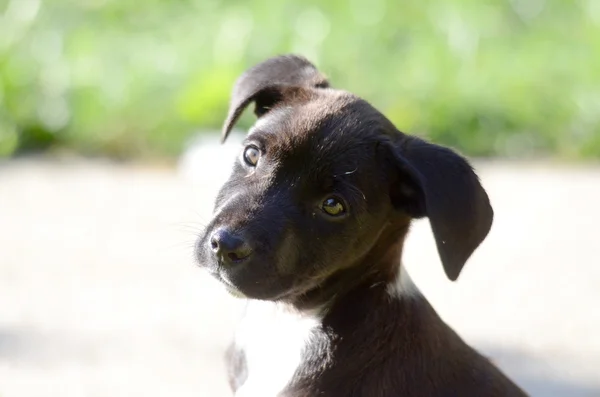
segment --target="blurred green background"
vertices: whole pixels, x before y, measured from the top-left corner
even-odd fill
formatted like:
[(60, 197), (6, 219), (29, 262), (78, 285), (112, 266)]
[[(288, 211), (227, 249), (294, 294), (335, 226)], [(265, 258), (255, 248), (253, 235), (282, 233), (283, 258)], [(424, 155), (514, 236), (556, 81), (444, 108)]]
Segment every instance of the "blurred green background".
[[(549, 157), (568, 159), (600, 158), (600, 0), (353, 0), (345, 1), (121, 0), (0, 0), (0, 157), (41, 150), (69, 150), (88, 155), (106, 155), (119, 158), (168, 158), (177, 155), (195, 133), (216, 131), (224, 118), (233, 81), (244, 69), (277, 53), (298, 52), (313, 60), (331, 79), (334, 86), (356, 92), (385, 113), (403, 131), (421, 135), (474, 156)], [(246, 128), (252, 119), (246, 115), (241, 126)]]

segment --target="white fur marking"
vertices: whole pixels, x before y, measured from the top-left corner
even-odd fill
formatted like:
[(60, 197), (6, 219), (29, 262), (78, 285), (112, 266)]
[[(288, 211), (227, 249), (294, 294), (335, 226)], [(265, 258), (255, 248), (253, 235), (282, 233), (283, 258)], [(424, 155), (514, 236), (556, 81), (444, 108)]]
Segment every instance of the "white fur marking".
[(301, 362), (303, 351), (313, 330), (321, 324), (321, 318), (314, 313), (300, 313), (282, 304), (272, 302), (251, 300), (248, 304), (245, 315), (236, 333), (235, 342), (238, 348), (243, 349), (248, 372), (248, 378), (235, 394), (236, 397), (275, 397), (288, 385)]
[(395, 281), (387, 285), (387, 291), (393, 298), (414, 297), (421, 295), (417, 287), (413, 282), (408, 273), (403, 265), (401, 265), (400, 270)]

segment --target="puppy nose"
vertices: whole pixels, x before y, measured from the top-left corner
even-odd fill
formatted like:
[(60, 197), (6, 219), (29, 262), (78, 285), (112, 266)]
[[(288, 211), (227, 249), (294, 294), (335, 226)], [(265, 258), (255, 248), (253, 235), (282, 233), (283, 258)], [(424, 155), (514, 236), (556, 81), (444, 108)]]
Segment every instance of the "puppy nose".
[(252, 250), (248, 243), (242, 238), (233, 234), (226, 229), (220, 229), (213, 233), (210, 239), (211, 250), (225, 263), (230, 264), (240, 263), (246, 259), (251, 255)]

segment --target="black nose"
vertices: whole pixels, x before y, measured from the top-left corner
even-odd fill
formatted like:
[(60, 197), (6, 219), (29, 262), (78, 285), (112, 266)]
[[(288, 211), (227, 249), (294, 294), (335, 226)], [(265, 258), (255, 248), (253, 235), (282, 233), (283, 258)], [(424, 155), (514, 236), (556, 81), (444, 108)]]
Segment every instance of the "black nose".
[(226, 229), (219, 229), (213, 233), (210, 239), (211, 250), (221, 259), (223, 263), (230, 264), (240, 263), (250, 257), (252, 250), (248, 243), (242, 238), (233, 234)]

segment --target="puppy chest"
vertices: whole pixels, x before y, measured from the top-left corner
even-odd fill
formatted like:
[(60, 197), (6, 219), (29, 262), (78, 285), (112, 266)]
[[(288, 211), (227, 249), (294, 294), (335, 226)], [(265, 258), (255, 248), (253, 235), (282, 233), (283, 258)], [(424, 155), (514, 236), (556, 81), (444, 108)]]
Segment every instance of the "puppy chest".
[(236, 347), (244, 352), (248, 377), (236, 393), (236, 397), (262, 396), (266, 397), (277, 396), (291, 381), (297, 369), (301, 366), (304, 352), (309, 346), (311, 336), (320, 326), (319, 318), (310, 314), (298, 313), (274, 302), (251, 301), (246, 308), (246, 312), (236, 332), (235, 341)]

